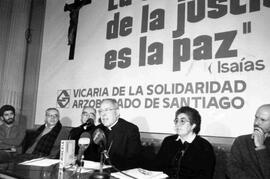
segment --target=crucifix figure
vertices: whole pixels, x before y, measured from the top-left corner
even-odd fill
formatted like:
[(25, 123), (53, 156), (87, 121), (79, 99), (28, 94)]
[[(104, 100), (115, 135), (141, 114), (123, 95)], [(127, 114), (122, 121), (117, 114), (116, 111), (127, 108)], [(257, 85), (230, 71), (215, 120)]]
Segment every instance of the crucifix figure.
[(83, 7), (85, 5), (90, 4), (92, 0), (74, 0), (74, 3), (70, 4), (65, 4), (64, 8), (64, 12), (68, 11), (70, 12), (69, 16), (70, 18), (68, 32), (68, 45), (70, 46), (69, 59), (69, 60), (73, 60), (74, 58), (75, 47), (77, 30), (79, 16), (79, 12), (82, 6)]

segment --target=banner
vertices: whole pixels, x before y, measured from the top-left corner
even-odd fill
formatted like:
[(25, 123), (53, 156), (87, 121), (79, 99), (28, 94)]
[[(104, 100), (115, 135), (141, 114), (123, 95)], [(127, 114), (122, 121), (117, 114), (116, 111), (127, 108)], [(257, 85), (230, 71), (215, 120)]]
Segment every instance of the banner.
[(62, 124), (69, 126), (80, 126), (80, 116), (83, 106), (90, 106), (98, 109), (103, 98), (114, 98), (119, 102), (121, 117), (137, 125), (142, 132), (174, 133), (173, 123), (175, 111), (181, 107), (186, 105), (196, 108), (202, 116), (201, 135), (233, 137), (252, 132), (254, 117), (257, 108), (262, 104), (270, 102), (270, 74), (269, 31), (270, 3), (266, 0), (230, 0), (225, 1), (213, 0), (85, 0), (47, 0), (37, 103), (36, 117), (35, 124), (43, 124), (47, 107), (56, 107), (60, 110)]

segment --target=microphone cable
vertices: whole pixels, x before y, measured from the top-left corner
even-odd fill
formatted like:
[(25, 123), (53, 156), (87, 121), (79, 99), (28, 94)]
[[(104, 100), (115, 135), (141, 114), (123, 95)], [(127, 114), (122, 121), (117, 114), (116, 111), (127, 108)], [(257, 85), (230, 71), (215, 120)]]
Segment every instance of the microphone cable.
[(120, 173), (133, 179), (139, 179), (126, 173), (122, 171), (121, 171), (112, 164), (110, 160), (109, 155), (108, 155), (113, 143), (113, 142), (112, 140), (109, 146), (108, 150), (103, 151), (104, 159), (104, 161), (107, 161), (109, 165), (111, 165), (113, 169)]
[(111, 165), (113, 169), (122, 174), (133, 179), (139, 179), (126, 173), (122, 171), (121, 171), (112, 164), (109, 158), (110, 157), (105, 157), (105, 161), (107, 161), (109, 165)]

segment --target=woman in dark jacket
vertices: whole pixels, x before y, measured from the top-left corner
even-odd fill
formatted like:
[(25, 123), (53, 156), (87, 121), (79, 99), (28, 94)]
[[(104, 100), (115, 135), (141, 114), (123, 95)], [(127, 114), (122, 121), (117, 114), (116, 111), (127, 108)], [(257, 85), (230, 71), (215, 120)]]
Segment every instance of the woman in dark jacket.
[(170, 178), (183, 179), (209, 179), (213, 178), (213, 176), (215, 165), (215, 156), (212, 145), (206, 140), (198, 135), (200, 130), (201, 120), (201, 116), (197, 110), (186, 106), (187, 107), (182, 107), (176, 111), (175, 118), (174, 122), (177, 135), (167, 136), (163, 141), (160, 149), (153, 164), (153, 169), (165, 172)]

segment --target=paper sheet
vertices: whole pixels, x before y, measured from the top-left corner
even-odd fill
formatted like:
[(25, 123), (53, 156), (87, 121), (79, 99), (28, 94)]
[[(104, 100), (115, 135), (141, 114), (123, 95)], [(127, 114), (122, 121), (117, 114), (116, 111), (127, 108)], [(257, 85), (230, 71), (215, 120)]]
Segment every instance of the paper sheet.
[[(84, 161), (84, 168), (89, 169), (99, 170), (100, 168), (100, 162), (96, 162), (85, 160)], [(109, 165), (103, 165), (103, 169), (106, 169), (112, 167)]]
[(119, 172), (111, 173), (112, 176), (121, 179), (131, 179), (132, 177), (138, 178), (141, 179), (163, 179), (168, 177), (169, 176), (164, 173), (159, 171), (151, 171), (139, 168), (134, 168), (136, 169), (133, 169), (122, 171), (123, 172), (131, 176), (133, 176), (131, 177), (129, 177)]
[(51, 165), (59, 163), (59, 159), (55, 159), (41, 158), (35, 158), (37, 159), (33, 159), (31, 160), (25, 161), (19, 164), (24, 165), (39, 166), (45, 167), (47, 166), (51, 166)]
[[(96, 162), (92, 161), (84, 160), (84, 167), (83, 165), (82, 169), (89, 170), (89, 169), (92, 170), (99, 170), (100, 168), (100, 162)], [(103, 169), (106, 169), (112, 167), (109, 165), (103, 165)], [(76, 168), (75, 164), (74, 166), (72, 166), (68, 169), (70, 170), (74, 170), (72, 169)]]
[(65, 168), (70, 171), (74, 171), (75, 173), (75, 171), (79, 173), (86, 173), (95, 171), (92, 169), (87, 169), (83, 167), (80, 167), (80, 168), (74, 165), (68, 168)]
[[(92, 161), (84, 160), (84, 166), (79, 169), (81, 174), (82, 173), (83, 173), (95, 170), (99, 170), (100, 168), (100, 162), (96, 162)], [(67, 169), (73, 171), (78, 170), (77, 166), (74, 165), (69, 168)], [(103, 169), (111, 168), (111, 166), (109, 165), (103, 165)]]

